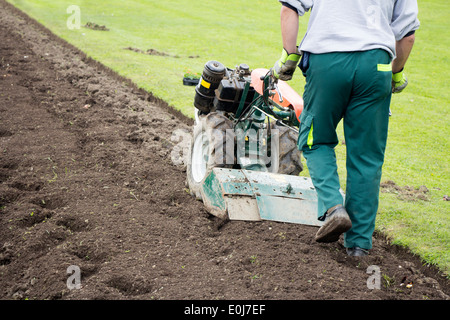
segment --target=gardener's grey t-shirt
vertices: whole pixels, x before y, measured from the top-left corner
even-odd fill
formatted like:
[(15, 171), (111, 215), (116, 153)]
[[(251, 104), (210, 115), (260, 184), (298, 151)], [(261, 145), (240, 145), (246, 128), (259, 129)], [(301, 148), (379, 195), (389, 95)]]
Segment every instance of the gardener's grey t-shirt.
[(395, 58), (395, 41), (401, 39), (411, 32), (419, 28), (417, 0), (278, 0), (297, 11), (300, 16), (311, 10), (307, 31), (299, 47), (300, 51), (316, 53), (362, 51), (380, 48), (389, 52), (392, 58)]

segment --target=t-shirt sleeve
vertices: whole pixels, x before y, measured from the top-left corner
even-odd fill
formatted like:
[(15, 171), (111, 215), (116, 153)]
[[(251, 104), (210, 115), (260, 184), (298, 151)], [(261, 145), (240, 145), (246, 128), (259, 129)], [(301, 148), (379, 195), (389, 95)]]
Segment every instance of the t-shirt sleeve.
[(313, 4), (313, 0), (279, 0), (279, 2), (283, 5), (292, 9), (293, 10), (297, 11), (298, 15), (301, 16), (303, 15), (312, 8)]
[(391, 27), (397, 41), (402, 39), (406, 36), (419, 28), (420, 24), (418, 17), (418, 9), (417, 0), (398, 0), (395, 2), (394, 9), (391, 23)]

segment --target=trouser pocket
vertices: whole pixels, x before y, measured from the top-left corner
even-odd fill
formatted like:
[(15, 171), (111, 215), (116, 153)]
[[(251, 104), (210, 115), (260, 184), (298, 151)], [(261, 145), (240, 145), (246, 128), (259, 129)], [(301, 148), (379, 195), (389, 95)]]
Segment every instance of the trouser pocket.
[(298, 141), (297, 143), (300, 150), (307, 150), (312, 148), (314, 142), (313, 131), (313, 116), (307, 112), (308, 111), (303, 110), (300, 120), (299, 133)]

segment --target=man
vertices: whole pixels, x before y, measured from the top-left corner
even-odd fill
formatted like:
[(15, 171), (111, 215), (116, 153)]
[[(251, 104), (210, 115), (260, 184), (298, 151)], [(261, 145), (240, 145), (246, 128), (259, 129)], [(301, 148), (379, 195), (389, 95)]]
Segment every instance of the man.
[[(319, 207), (318, 218), (325, 222), (316, 235), (316, 242), (335, 242), (344, 233), (344, 245), (349, 256), (366, 256), (372, 247), (372, 239), (378, 207), (380, 182), (388, 131), (391, 94), (402, 91), (408, 83), (403, 69), (411, 51), (415, 38), (414, 32), (419, 28), (417, 0), (281, 0), (281, 30), (284, 49), (281, 58), (276, 62), (272, 72), (275, 77), (286, 81), (291, 79), (298, 63), (306, 80), (304, 92), (304, 108), (301, 118), (298, 146), (303, 152), (314, 185), (318, 193)], [(341, 193), (334, 149), (338, 142), (336, 127), (342, 118), (347, 152), (347, 178), (345, 202)], [(299, 25), (299, 16), (310, 10), (311, 14), (306, 34), (300, 45), (296, 47)]]

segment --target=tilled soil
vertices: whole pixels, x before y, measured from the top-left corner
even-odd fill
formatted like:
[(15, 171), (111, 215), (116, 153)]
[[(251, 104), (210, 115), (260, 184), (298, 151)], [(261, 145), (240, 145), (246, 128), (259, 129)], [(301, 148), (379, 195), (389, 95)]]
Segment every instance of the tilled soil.
[[(4, 2), (0, 1), (0, 293), (0, 299), (78, 299), (235, 300), (281, 300), (364, 299), (389, 300), (430, 299), (441, 300), (449, 298), (448, 282), (432, 267), (422, 265), (419, 259), (390, 244), (381, 236), (376, 236), (370, 257), (362, 259), (348, 258), (341, 241), (333, 244), (320, 244), (313, 241), (316, 228), (275, 222), (221, 222), (208, 214), (200, 202), (191, 197), (185, 186), (185, 167), (173, 163), (171, 155), (178, 142), (171, 137), (178, 130), (191, 131), (191, 122), (148, 93), (142, 91), (56, 37), (44, 28)], [(81, 288), (70, 290), (67, 284), (69, 266), (78, 266), (81, 271)], [(368, 266), (376, 266), (380, 272), (380, 289), (371, 289), (368, 270)]]

